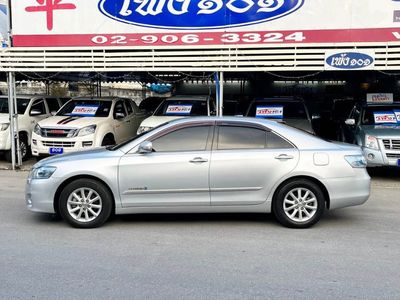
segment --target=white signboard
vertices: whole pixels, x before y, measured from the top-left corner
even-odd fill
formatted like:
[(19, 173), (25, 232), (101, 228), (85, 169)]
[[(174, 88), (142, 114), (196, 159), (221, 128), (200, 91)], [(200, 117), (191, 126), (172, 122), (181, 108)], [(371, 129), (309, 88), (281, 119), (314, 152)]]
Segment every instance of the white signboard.
[(165, 114), (168, 115), (190, 115), (191, 109), (192, 109), (192, 105), (169, 105), (167, 109)]
[(39, 47), (48, 46), (62, 47), (69, 46), (157, 46), (184, 45), (245, 45), (268, 44), (326, 43), (381, 42), (400, 41), (400, 1), (384, 0), (266, 0), (257, 0), (11, 0), (13, 42), (15, 46)]
[(367, 103), (393, 103), (393, 94), (391, 93), (370, 93), (372, 94), (367, 94)]
[(98, 109), (98, 106), (76, 106), (71, 113), (71, 116), (95, 116), (96, 113)]
[(374, 112), (374, 118), (375, 124), (397, 124), (397, 120), (395, 115), (393, 111), (389, 111), (385, 112)]
[(283, 117), (283, 106), (257, 106), (256, 111), (256, 117), (259, 118), (265, 118), (278, 119), (282, 119)]

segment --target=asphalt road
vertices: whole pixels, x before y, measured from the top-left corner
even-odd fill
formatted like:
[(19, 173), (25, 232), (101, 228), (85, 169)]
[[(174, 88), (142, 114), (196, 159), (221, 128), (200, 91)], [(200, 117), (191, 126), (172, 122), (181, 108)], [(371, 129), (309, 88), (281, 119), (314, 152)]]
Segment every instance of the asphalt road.
[(2, 170), (0, 177), (0, 299), (224, 299), (400, 299), (400, 179), (398, 171), (374, 171), (372, 195), (368, 202), (362, 206), (328, 212), (317, 226), (306, 230), (296, 230), (280, 227), (270, 215), (146, 215), (117, 217), (102, 228), (89, 230), (73, 229), (62, 221), (26, 211), (24, 200), (24, 183), (27, 173)]

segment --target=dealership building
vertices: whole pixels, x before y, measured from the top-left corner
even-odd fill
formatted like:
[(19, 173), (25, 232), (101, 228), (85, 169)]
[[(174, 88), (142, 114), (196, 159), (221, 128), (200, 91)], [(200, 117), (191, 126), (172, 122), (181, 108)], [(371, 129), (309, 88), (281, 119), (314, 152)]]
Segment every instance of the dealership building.
[(390, 0), (335, 0), (196, 0), (66, 0), (28, 1), (9, 0), (9, 17), (10, 38), (0, 51), (0, 70), (12, 90), (16, 79), (77, 80), (92, 78), (107, 80), (136, 80), (140, 82), (172, 83), (176, 93), (215, 94), (222, 114), (223, 98), (239, 100), (244, 106), (254, 97), (290, 96), (302, 97), (315, 112), (329, 111), (329, 103), (335, 99), (364, 100), (369, 93), (393, 94), (396, 101), (400, 95), (400, 1)]

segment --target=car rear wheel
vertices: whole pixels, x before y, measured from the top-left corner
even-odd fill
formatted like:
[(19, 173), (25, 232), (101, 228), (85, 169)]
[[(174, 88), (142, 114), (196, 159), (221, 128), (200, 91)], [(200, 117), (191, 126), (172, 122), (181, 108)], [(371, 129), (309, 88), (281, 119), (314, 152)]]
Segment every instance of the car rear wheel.
[(298, 180), (294, 180), (286, 184), (279, 189), (273, 202), (273, 211), (276, 218), (282, 225), (293, 228), (307, 228), (313, 225), (319, 221), (325, 209), (325, 198), (323, 193), (318, 185), (308, 180), (300, 179)]
[(93, 228), (101, 226), (107, 221), (111, 214), (112, 210), (112, 197), (108, 189), (104, 185), (97, 181), (92, 179), (78, 179), (68, 184), (61, 193), (59, 204), (59, 210), (62, 217), (71, 225), (78, 228)]

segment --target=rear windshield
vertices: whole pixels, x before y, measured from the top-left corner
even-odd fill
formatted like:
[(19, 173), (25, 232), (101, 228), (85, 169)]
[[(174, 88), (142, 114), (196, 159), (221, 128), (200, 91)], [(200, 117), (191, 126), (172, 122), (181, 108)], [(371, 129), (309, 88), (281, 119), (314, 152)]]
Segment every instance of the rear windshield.
[(396, 124), (400, 123), (400, 104), (396, 105), (387, 105), (371, 106), (367, 106), (363, 113), (361, 121), (362, 125), (388, 124)]
[(207, 100), (165, 100), (157, 109), (154, 114), (156, 116), (208, 116)]
[(307, 119), (307, 115), (305, 105), (300, 102), (287, 102), (255, 101), (257, 102), (252, 102), (247, 113), (247, 116), (252, 117), (262, 118), (281, 119)]
[[(30, 100), (31, 99), (25, 98), (17, 98), (17, 108), (18, 114), (24, 114), (29, 104)], [(8, 98), (0, 98), (0, 113), (9, 113)]]
[(90, 117), (108, 117), (111, 109), (112, 101), (108, 100), (71, 100), (61, 108), (56, 115), (59, 116), (80, 116), (85, 117), (83, 116)]

